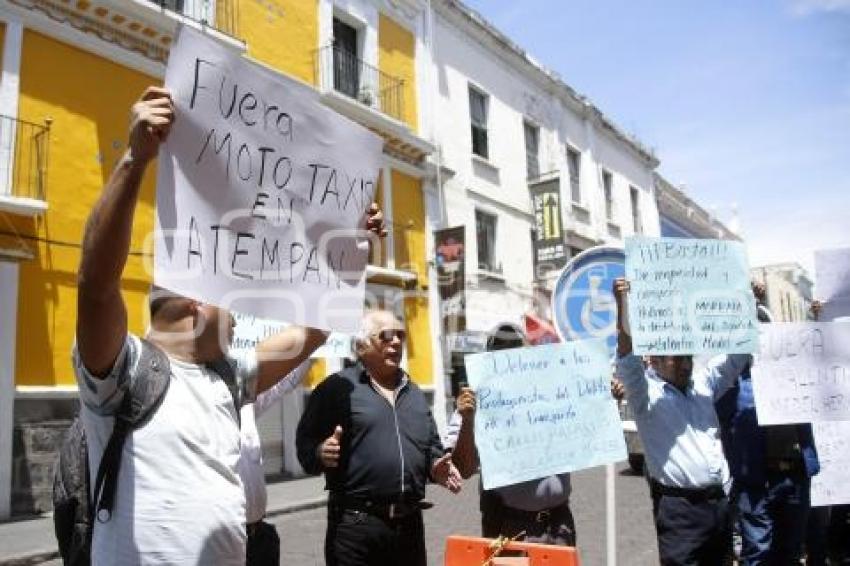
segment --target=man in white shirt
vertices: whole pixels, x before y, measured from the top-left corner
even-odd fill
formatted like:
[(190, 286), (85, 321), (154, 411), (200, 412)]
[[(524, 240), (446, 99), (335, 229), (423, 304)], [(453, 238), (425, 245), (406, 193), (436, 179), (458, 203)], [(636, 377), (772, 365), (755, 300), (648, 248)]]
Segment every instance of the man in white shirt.
[[(240, 446), (237, 400), (254, 398), (295, 368), (326, 339), (323, 331), (292, 326), (260, 343), (253, 353), (238, 361), (227, 356), (234, 323), (229, 311), (159, 290), (150, 298), (151, 343), (169, 356), (170, 384), (160, 405), (146, 424), (132, 431), (124, 443), (112, 517), (94, 521), (91, 558), (93, 565), (180, 564), (244, 565), (245, 559), (245, 496), (237, 469)], [(143, 346), (140, 339), (128, 333), (127, 312), (121, 292), (121, 276), (129, 251), (133, 218), (144, 172), (155, 157), (174, 120), (174, 107), (168, 90), (150, 86), (132, 108), (128, 150), (117, 165), (87, 220), (78, 277), (78, 311), (74, 360), (82, 403), (81, 418), (87, 438), (90, 470), (96, 470), (114, 425), (114, 415), (135, 378), (148, 370), (138, 368)], [(382, 235), (382, 217), (373, 204), (366, 227)], [(228, 385), (219, 369), (228, 364), (237, 386)]]
[(285, 395), (296, 389), (304, 379), (312, 364), (309, 359), (269, 389), (257, 396), (254, 402), (244, 404), (240, 410), (241, 422), (241, 454), (238, 469), (244, 488), (246, 498), (247, 566), (276, 566), (280, 564), (280, 540), (274, 525), (264, 521), (267, 509), (267, 494), (261, 442), (256, 422), (265, 412)]

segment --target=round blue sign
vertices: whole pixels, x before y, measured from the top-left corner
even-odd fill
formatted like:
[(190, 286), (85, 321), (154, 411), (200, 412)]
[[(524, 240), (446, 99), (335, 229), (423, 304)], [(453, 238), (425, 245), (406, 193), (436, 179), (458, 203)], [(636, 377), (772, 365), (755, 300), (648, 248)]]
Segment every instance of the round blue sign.
[(616, 325), (617, 309), (612, 290), (614, 279), (625, 276), (625, 255), (623, 249), (610, 246), (598, 246), (584, 251), (571, 259), (563, 269), (555, 285), (552, 297), (552, 311), (556, 328), (564, 341), (594, 338), (605, 338), (612, 354), (616, 347)]

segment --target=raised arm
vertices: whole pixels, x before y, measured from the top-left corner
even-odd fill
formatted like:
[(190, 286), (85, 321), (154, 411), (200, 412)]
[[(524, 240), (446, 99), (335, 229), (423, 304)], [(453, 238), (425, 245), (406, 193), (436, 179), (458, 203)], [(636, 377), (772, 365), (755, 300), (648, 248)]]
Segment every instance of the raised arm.
[(626, 300), (627, 294), (630, 288), (629, 283), (625, 278), (617, 278), (613, 284), (613, 292), (615, 297), (617, 308), (617, 351), (618, 357), (623, 357), (632, 353), (632, 342), (631, 337), (627, 330), (627, 319)]
[(120, 290), (120, 281), (129, 251), (133, 219), (142, 179), (147, 166), (156, 156), (160, 145), (168, 134), (174, 118), (174, 110), (169, 92), (160, 87), (149, 87), (132, 107), (128, 149), (114, 170), (87, 220), (82, 245), (82, 256), (78, 272), (77, 345), (81, 361), (91, 375), (103, 379), (113, 366), (125, 341), (127, 333), (127, 314)]
[(475, 394), (471, 388), (463, 387), (457, 400), (457, 413), (460, 418), (460, 423), (452, 453), (452, 459), (460, 474), (465, 479), (469, 478), (476, 470), (478, 466), (478, 459), (475, 445), (474, 436)]

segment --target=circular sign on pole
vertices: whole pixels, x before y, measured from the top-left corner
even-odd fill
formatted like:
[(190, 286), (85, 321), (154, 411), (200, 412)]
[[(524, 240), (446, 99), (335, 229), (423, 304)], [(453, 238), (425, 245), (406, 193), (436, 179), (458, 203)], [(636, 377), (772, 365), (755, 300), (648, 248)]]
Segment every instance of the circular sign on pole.
[(612, 354), (616, 347), (616, 327), (617, 309), (612, 290), (614, 279), (625, 276), (625, 255), (622, 248), (610, 246), (598, 246), (583, 251), (568, 262), (560, 273), (552, 295), (552, 311), (556, 328), (564, 341), (604, 337)]

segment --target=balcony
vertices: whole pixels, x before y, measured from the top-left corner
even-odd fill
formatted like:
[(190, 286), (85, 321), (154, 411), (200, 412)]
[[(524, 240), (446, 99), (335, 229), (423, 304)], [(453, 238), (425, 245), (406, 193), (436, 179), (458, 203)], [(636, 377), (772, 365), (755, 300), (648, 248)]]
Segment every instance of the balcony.
[(382, 113), (400, 122), (403, 122), (403, 97), (404, 81), (385, 73), (361, 60), (346, 50), (331, 45), (318, 49), (316, 59), (320, 90), (324, 92), (336, 92), (362, 105)]
[(47, 176), (49, 157), (49, 141), (51, 120), (47, 119), (43, 125), (7, 116), (0, 115), (0, 210), (26, 216), (34, 216), (44, 212), (47, 208)]
[(233, 37), (238, 37), (237, 28), (237, 0), (146, 0), (162, 9), (170, 11), (188, 18), (204, 25), (211, 26)]

